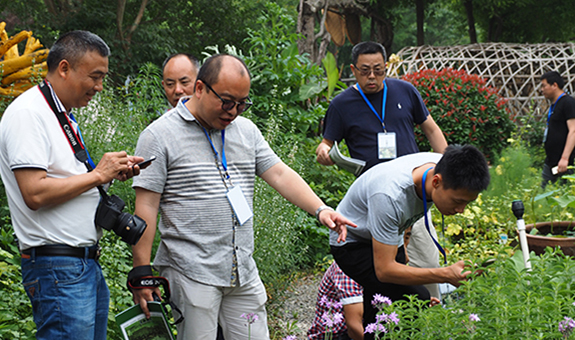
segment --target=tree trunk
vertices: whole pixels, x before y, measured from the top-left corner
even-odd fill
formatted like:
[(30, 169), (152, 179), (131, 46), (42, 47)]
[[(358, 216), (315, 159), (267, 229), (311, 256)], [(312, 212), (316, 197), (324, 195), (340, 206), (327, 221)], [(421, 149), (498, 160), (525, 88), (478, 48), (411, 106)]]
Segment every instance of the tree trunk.
[(424, 0), (417, 0), (415, 1), (416, 7), (416, 11), (417, 31), (417, 46), (421, 46), (424, 45)]
[(388, 19), (384, 19), (378, 18), (372, 16), (371, 21), (371, 26), (370, 39), (377, 42), (381, 43), (385, 47), (386, 51), (390, 51), (393, 41), (394, 36), (393, 31), (393, 27), (391, 23)]
[(491, 17), (489, 21), (488, 36), (488, 41), (491, 42), (498, 42), (501, 35), (503, 23), (502, 17), (496, 15), (492, 17)]
[(475, 28), (475, 24), (473, 12), (473, 5), (472, 0), (464, 0), (464, 6), (466, 11), (468, 26), (468, 32), (470, 40), (470, 43), (473, 44), (477, 43), (477, 34)]
[(310, 59), (311, 60), (315, 60), (317, 51), (316, 53), (315, 32), (315, 26), (316, 22), (315, 17), (315, 12), (312, 6), (305, 0), (300, 0), (299, 5), (299, 9), (297, 27), (297, 33), (302, 35), (303, 38), (298, 39), (298, 50), (300, 54), (308, 54)]

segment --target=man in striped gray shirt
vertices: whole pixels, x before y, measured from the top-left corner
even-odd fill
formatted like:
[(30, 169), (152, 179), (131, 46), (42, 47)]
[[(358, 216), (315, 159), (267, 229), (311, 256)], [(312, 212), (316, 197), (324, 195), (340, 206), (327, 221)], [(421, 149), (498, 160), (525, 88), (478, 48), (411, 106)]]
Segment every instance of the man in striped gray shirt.
[[(172, 300), (180, 308), (185, 319), (178, 327), (178, 339), (215, 339), (218, 321), (222, 327), (225, 339), (269, 339), (265, 306), (266, 294), (253, 258), (253, 225), (252, 210), (255, 175), (259, 176), (291, 202), (317, 217), (321, 223), (338, 232), (343, 241), (346, 236), (346, 225), (356, 226), (322, 202), (300, 176), (278, 158), (253, 122), (239, 115), (251, 106), (249, 95), (251, 77), (242, 59), (227, 55), (216, 55), (209, 58), (200, 69), (192, 96), (180, 100), (175, 108), (169, 111), (149, 126), (140, 136), (136, 153), (146, 158), (157, 156), (156, 161), (143, 172), (134, 184), (136, 192), (136, 213), (147, 221), (148, 227), (140, 242), (133, 248), (135, 266), (131, 273), (151, 274), (150, 260), (158, 210), (161, 214), (158, 228), (162, 239), (154, 261), (154, 267), (172, 283)], [(134, 290), (134, 301), (141, 304), (147, 314), (146, 301), (152, 300), (152, 289)], [(242, 314), (249, 315), (250, 335), (244, 319), (240, 318)]]

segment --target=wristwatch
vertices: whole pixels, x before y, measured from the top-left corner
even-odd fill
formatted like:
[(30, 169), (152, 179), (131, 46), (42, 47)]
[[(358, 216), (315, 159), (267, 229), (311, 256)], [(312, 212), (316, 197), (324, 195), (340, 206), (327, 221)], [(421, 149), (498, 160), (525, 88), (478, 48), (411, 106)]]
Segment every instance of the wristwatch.
[(321, 211), (325, 210), (329, 210), (334, 211), (334, 209), (326, 205), (321, 205), (315, 212), (315, 216), (318, 221), (319, 221), (319, 215)]

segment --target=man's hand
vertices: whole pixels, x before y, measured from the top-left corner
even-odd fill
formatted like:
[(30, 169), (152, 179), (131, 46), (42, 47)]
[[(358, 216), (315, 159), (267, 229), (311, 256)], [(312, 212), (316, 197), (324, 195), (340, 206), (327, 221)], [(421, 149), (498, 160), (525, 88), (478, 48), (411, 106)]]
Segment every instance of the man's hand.
[(557, 166), (558, 166), (558, 173), (563, 173), (567, 172), (568, 168), (567, 168), (569, 164), (568, 163), (568, 159), (562, 158), (561, 158)]
[(333, 144), (333, 141), (328, 141), (330, 140), (323, 139), (316, 149), (316, 158), (317, 162), (323, 165), (329, 166), (334, 165), (334, 163), (330, 157), (329, 152)]
[(139, 304), (147, 319), (151, 318), (150, 317), (150, 312), (147, 306), (147, 301), (155, 301), (152, 294), (154, 293), (161, 298), (161, 292), (158, 286), (154, 288), (132, 289), (133, 298), (134, 304)]
[(336, 231), (339, 235), (337, 242), (345, 242), (347, 234), (347, 226), (353, 227), (357, 227), (357, 225), (337, 212), (330, 209), (325, 209), (320, 212), (318, 216), (319, 221), (325, 226), (332, 230)]
[(468, 275), (473, 273), (465, 268), (465, 262), (461, 260), (454, 264), (448, 267), (449, 271), (449, 275), (446, 282), (458, 287), (460, 286), (462, 281), (466, 281)]
[(132, 166), (144, 160), (142, 157), (136, 156), (128, 156), (124, 150), (119, 152), (113, 152), (105, 153), (94, 170), (102, 179), (102, 183), (107, 183), (114, 179), (124, 181), (134, 176), (139, 174), (139, 168), (132, 168)]

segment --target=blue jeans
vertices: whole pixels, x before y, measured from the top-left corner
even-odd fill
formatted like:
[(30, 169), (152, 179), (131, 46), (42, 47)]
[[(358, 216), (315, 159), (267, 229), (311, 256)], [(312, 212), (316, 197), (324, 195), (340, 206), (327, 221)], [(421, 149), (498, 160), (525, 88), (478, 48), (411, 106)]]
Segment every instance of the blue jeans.
[(103, 276), (99, 263), (93, 259), (61, 256), (36, 256), (33, 252), (29, 259), (22, 258), (22, 277), (25, 290), (32, 304), (33, 310), (33, 315), (37, 328), (36, 338), (50, 340), (56, 339), (67, 340), (106, 340), (107, 324), (110, 293)]

